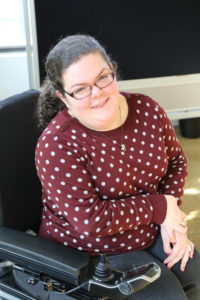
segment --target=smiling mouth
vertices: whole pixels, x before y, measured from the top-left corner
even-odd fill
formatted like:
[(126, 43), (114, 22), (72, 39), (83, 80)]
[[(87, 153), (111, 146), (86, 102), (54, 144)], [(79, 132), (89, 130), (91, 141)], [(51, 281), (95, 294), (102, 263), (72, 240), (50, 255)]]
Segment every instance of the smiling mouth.
[(95, 109), (96, 109), (104, 107), (104, 105), (108, 102), (109, 98), (106, 99), (106, 100), (99, 104), (90, 108)]

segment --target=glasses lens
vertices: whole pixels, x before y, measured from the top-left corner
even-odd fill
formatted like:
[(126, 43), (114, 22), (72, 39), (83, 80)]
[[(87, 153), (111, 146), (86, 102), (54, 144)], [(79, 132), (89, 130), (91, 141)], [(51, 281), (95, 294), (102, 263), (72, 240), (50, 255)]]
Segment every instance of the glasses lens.
[(107, 86), (113, 82), (114, 78), (114, 74), (113, 73), (110, 73), (102, 75), (97, 81), (96, 84), (99, 88), (103, 88)]
[(91, 93), (91, 88), (90, 86), (86, 86), (86, 87), (81, 88), (73, 92), (73, 96), (78, 99), (81, 99), (86, 97), (90, 95)]

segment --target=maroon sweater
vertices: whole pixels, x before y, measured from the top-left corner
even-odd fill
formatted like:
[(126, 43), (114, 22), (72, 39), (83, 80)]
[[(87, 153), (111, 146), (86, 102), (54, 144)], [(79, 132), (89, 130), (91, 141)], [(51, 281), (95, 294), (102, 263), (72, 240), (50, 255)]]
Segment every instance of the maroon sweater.
[[(60, 112), (51, 122), (40, 137), (36, 150), (36, 165), (38, 174), (42, 184), (43, 193), (42, 197), (43, 207), (42, 223), (40, 229), (40, 236), (86, 252), (90, 255), (96, 255), (100, 252), (111, 254), (122, 253), (127, 251), (144, 249), (150, 246), (155, 240), (159, 232), (159, 225), (164, 221), (166, 213), (166, 201), (163, 194), (176, 196), (179, 206), (181, 202), (186, 173), (186, 159), (170, 121), (164, 111), (157, 102), (144, 95), (123, 93), (126, 97), (129, 109), (128, 117), (123, 126), (123, 132), (121, 127), (110, 131), (102, 132), (89, 129), (85, 127), (69, 115), (67, 109)], [(122, 131), (123, 133), (123, 142), (126, 146), (126, 152), (121, 151)]]

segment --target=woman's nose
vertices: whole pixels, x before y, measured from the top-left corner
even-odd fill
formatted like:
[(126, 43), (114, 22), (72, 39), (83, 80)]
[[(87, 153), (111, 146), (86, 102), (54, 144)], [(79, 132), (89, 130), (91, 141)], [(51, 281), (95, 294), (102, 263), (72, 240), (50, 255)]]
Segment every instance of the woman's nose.
[(93, 84), (92, 89), (91, 98), (96, 97), (100, 95), (102, 91), (101, 90), (98, 86), (94, 85)]

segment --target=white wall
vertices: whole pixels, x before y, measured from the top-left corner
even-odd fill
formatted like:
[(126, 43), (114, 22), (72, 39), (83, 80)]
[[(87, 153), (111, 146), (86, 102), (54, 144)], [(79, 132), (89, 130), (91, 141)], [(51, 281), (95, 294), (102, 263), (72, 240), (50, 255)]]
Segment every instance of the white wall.
[(0, 52), (0, 100), (4, 100), (4, 99), (17, 93), (23, 92), (25, 90), (29, 89), (28, 67), (27, 66), (27, 55), (25, 51), (19, 52), (21, 51), (17, 52)]
[(183, 119), (187, 118), (200, 117), (200, 74), (192, 74), (190, 75), (174, 76), (154, 78), (133, 80), (119, 81), (118, 85), (120, 90), (125, 91), (135, 92), (147, 94), (161, 104), (161, 105), (166, 111), (171, 120), (176, 120)]

